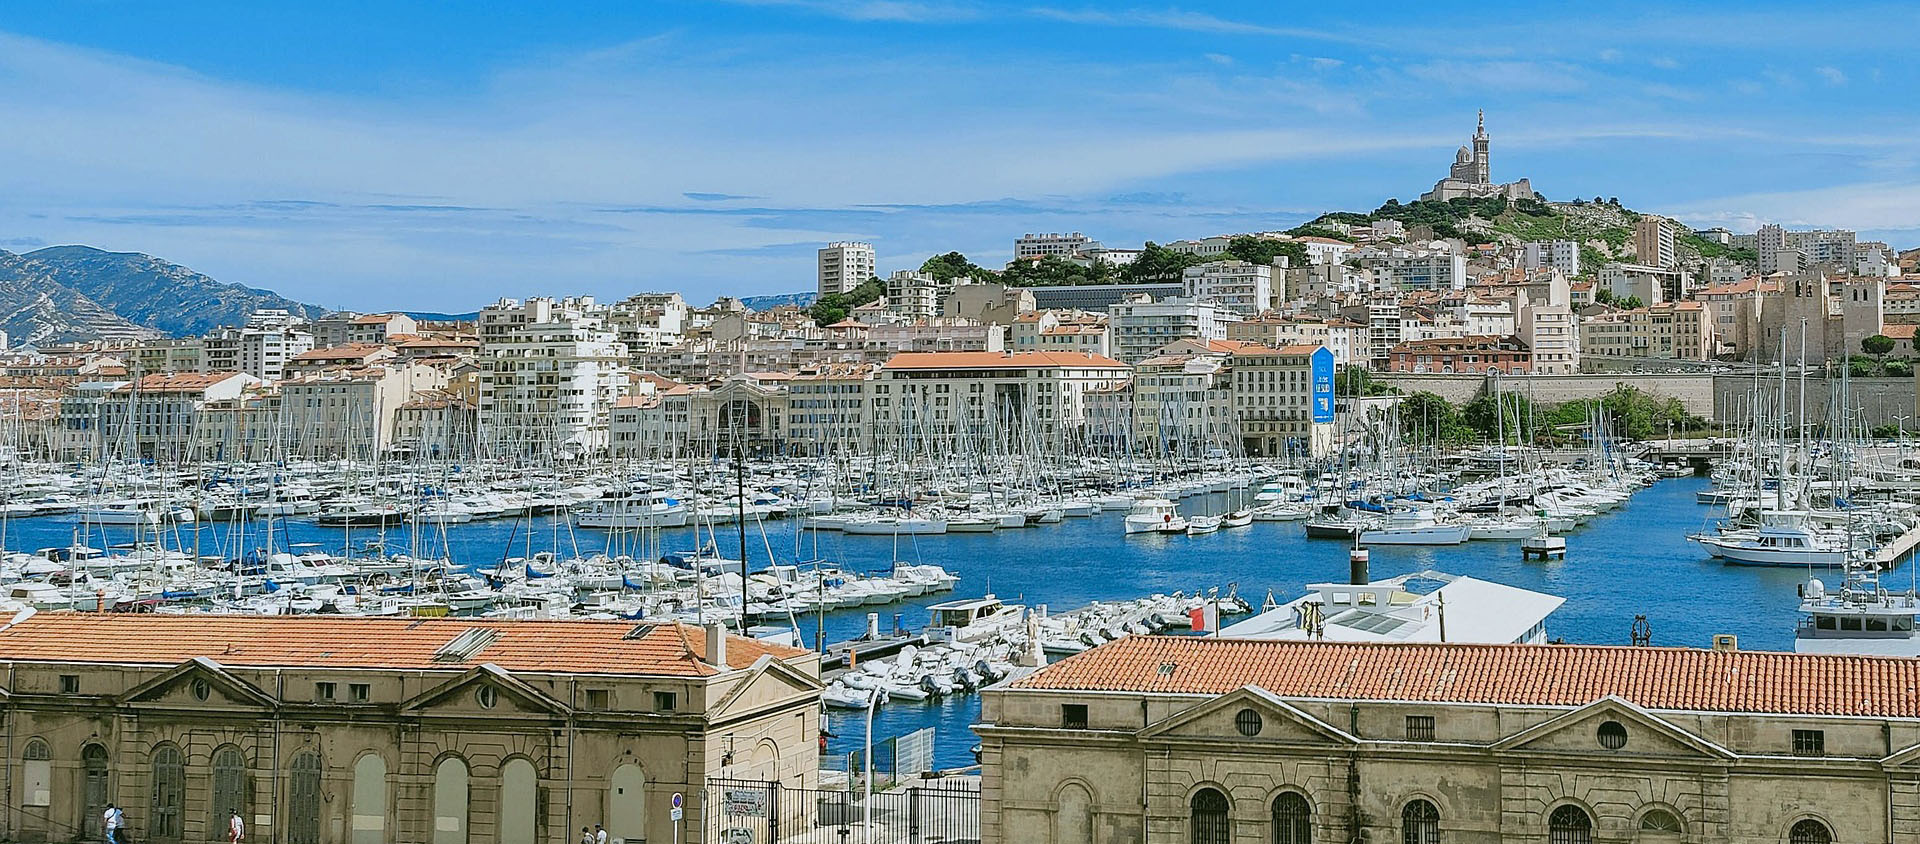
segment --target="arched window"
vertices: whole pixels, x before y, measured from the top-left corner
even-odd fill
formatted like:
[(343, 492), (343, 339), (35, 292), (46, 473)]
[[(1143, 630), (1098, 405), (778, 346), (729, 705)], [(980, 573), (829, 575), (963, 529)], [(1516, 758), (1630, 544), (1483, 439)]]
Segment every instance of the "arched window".
[(51, 755), (48, 743), (37, 737), (26, 742), (23, 752), (23, 785), (22, 804), (29, 807), (46, 807), (51, 805)]
[(1402, 835), (1403, 844), (1436, 844), (1440, 841), (1439, 828), (1440, 815), (1433, 803), (1423, 799), (1415, 799), (1406, 804), (1402, 812)]
[(464, 761), (457, 757), (448, 757), (438, 763), (435, 770), (434, 785), (434, 830), (431, 844), (468, 844), (469, 771)]
[(1834, 839), (1832, 833), (1824, 823), (1814, 819), (1804, 819), (1795, 823), (1790, 829), (1789, 838), (1790, 844), (1832, 844)]
[(1641, 816), (1639, 826), (1640, 831), (1663, 832), (1683, 832), (1683, 827), (1681, 821), (1674, 813), (1663, 809), (1656, 808), (1649, 810)]
[(352, 797), (349, 811), (352, 822), (351, 844), (386, 844), (387, 801), (388, 792), (387, 767), (384, 758), (377, 753), (365, 753), (356, 762), (354, 767)]
[(288, 799), (285, 825), (288, 844), (320, 844), (321, 786), (322, 763), (319, 753), (311, 750), (303, 750), (292, 758), (288, 773)]
[(1592, 821), (1586, 811), (1575, 805), (1562, 805), (1551, 812), (1548, 820), (1549, 844), (1592, 844)]
[(182, 813), (184, 798), (184, 767), (181, 751), (171, 744), (162, 744), (153, 750), (152, 813), (149, 822), (149, 838), (162, 841), (177, 841), (181, 839), (183, 823)]
[(1191, 797), (1191, 844), (1230, 844), (1229, 802), (1225, 795), (1214, 788), (1203, 788)]
[(606, 815), (609, 819), (607, 826), (611, 837), (640, 842), (644, 837), (646, 810), (646, 787), (644, 772), (638, 764), (628, 763), (615, 768), (611, 776)]
[(231, 815), (238, 812), (243, 818), (248, 817), (247, 782), (247, 767), (244, 755), (238, 747), (227, 745), (214, 750), (211, 763), (212, 787), (211, 803), (208, 807), (209, 817), (208, 830), (219, 831), (228, 829)]
[(497, 814), (501, 844), (536, 844), (538, 837), (536, 806), (537, 798), (537, 773), (532, 763), (523, 757), (506, 761), (501, 770), (500, 798)]
[(1272, 836), (1273, 844), (1311, 844), (1310, 807), (1305, 797), (1299, 793), (1290, 791), (1282, 793), (1275, 798), (1271, 806), (1273, 831)]

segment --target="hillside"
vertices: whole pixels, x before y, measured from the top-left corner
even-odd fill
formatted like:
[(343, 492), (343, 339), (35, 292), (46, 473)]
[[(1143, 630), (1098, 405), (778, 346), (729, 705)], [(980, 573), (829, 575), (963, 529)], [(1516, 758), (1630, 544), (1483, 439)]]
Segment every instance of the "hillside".
[(272, 292), (219, 281), (185, 267), (141, 253), (115, 253), (84, 246), (58, 246), (33, 251), (20, 256), (38, 266), (46, 279), (81, 295), (136, 325), (174, 336), (203, 333), (222, 325), (239, 325), (256, 309), (283, 309), (311, 318), (323, 315), (329, 309), (288, 299)]
[[(1496, 242), (1511, 246), (1530, 241), (1569, 239), (1580, 242), (1582, 275), (1590, 275), (1607, 261), (1636, 261), (1633, 244), (1634, 224), (1644, 215), (1622, 206), (1617, 199), (1602, 200), (1597, 196), (1594, 201), (1554, 202), (1498, 198), (1474, 200), (1457, 199), (1446, 202), (1417, 201), (1403, 205), (1392, 199), (1371, 213), (1335, 212), (1325, 214), (1293, 231), (1308, 234), (1324, 229), (1326, 223), (1366, 224), (1379, 220), (1397, 220), (1409, 228), (1424, 227), (1436, 238), (1457, 238), (1473, 243)], [(1752, 251), (1725, 246), (1702, 239), (1684, 226), (1677, 226), (1676, 248), (1684, 265), (1702, 258), (1724, 257), (1751, 264), (1757, 260)]]
[(742, 297), (741, 302), (749, 309), (755, 311), (763, 311), (777, 306), (789, 305), (805, 308), (809, 306), (818, 298), (818, 294), (813, 292), (797, 292), (792, 293)]

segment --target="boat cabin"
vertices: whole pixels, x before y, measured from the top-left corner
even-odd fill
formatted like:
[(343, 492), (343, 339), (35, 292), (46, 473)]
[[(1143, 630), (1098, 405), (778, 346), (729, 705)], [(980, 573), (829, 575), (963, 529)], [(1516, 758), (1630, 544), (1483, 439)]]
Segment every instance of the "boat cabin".
[(932, 617), (932, 626), (938, 628), (964, 628), (973, 623), (994, 616), (1004, 608), (1003, 603), (993, 596), (989, 595), (982, 598), (957, 600), (939, 603), (928, 607)]

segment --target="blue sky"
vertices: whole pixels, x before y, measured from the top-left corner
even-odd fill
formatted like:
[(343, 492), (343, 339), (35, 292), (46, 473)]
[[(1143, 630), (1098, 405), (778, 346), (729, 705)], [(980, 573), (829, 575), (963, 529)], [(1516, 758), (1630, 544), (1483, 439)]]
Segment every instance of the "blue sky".
[(69, 242), (153, 253), (225, 279), (336, 307), (467, 310), (499, 296), (679, 289), (694, 300), (810, 289), (814, 247), (833, 239), (872, 239), (887, 270), (951, 248), (1000, 263), (1023, 231), (1081, 230), (1114, 246), (1289, 226), (1326, 209), (1364, 209), (1426, 190), (1472, 131), (1474, 109), (1487, 109), (1497, 181), (1527, 176), (1550, 199), (1616, 195), (1628, 206), (1748, 231), (1761, 222), (1851, 227), (1902, 247), (1920, 244), (1920, 67), (1912, 59), (1920, 6), (1740, 4), (1476, 4), (1102, 4), (1054, 0), (780, 0), (472, 5), (431, 3), (5, 3), (0, 18), (0, 250)]

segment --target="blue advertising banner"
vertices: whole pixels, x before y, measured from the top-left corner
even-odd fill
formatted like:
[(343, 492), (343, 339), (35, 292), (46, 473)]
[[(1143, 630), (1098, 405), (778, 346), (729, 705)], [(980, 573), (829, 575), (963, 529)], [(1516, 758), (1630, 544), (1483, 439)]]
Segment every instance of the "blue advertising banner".
[(1333, 406), (1335, 369), (1332, 352), (1323, 346), (1311, 355), (1311, 383), (1312, 419), (1313, 423), (1331, 423), (1334, 419), (1334, 410)]

